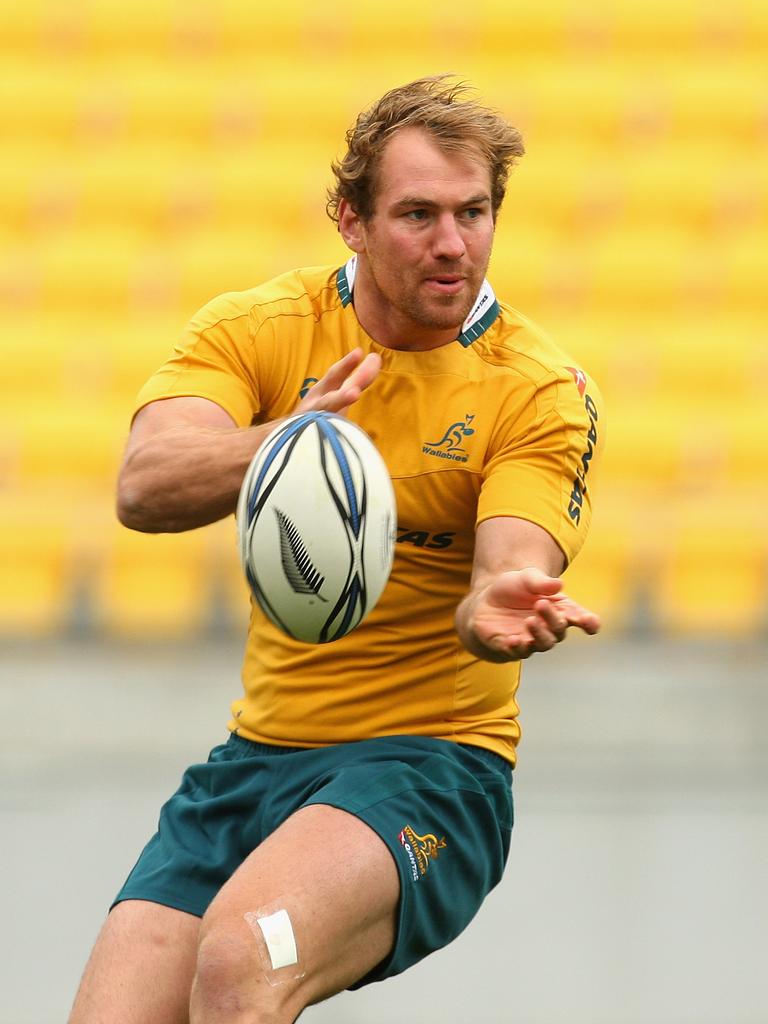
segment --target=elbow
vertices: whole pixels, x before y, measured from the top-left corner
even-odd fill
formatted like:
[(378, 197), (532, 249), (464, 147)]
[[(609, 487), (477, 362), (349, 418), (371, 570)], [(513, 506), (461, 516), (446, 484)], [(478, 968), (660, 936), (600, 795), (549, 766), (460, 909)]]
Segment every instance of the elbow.
[(140, 509), (135, 505), (125, 500), (118, 497), (116, 508), (117, 518), (122, 525), (129, 529), (141, 532), (152, 532), (147, 530), (144, 518), (141, 516)]
[(120, 474), (117, 487), (116, 508), (117, 518), (122, 525), (134, 531), (149, 533), (161, 532), (161, 528), (156, 523), (149, 500), (149, 495), (132, 474), (124, 469)]

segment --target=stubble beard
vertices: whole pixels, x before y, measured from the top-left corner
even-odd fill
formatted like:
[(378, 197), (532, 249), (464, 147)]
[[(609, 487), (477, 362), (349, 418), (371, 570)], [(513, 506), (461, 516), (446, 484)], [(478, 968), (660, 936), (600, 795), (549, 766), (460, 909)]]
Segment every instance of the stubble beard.
[(420, 297), (417, 289), (410, 290), (403, 295), (401, 305), (402, 311), (414, 322), (427, 329), (436, 330), (456, 329), (457, 335), (473, 307), (479, 293), (483, 278), (481, 276), (478, 282), (467, 280), (468, 290), (459, 303), (456, 296), (431, 295), (428, 302), (424, 302)]

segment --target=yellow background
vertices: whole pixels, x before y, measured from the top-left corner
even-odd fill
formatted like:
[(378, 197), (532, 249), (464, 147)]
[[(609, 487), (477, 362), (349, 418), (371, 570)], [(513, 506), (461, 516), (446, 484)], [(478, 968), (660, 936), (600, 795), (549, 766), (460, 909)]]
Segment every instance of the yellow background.
[(30, 0), (4, 13), (0, 45), (0, 534), (0, 634), (41, 637), (84, 628), (109, 635), (182, 637), (242, 623), (246, 611), (231, 522), (177, 537), (143, 537), (118, 527), (113, 514), (114, 481), (135, 395), (194, 311), (217, 292), (247, 287), (293, 266), (343, 261), (346, 253), (323, 209), (329, 167), (355, 114), (387, 88), (424, 74), (453, 70), (524, 132), (528, 153), (512, 176), (490, 275), (498, 294), (549, 330), (600, 382), (609, 411), (608, 441), (591, 538), (567, 579), (570, 591), (602, 612), (609, 632), (651, 627), (671, 634), (742, 635), (765, 627), (768, 420), (762, 396), (768, 377), (768, 276), (765, 246), (768, 213), (768, 9), (762, 0), (709, 4), (687, 0), (586, 4), (556, 0), (526, 5), (482, 0), (471, 4), (359, 3), (326, 7), (300, 0), (277, 4), (99, 0), (69, 5)]

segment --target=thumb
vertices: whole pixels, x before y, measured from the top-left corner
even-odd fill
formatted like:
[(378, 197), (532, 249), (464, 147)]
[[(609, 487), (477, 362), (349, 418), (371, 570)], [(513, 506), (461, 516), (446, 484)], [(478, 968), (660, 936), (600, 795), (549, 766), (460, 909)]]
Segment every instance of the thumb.
[(558, 577), (552, 577), (536, 567), (529, 567), (520, 571), (520, 583), (530, 594), (551, 597), (561, 593), (562, 583)]

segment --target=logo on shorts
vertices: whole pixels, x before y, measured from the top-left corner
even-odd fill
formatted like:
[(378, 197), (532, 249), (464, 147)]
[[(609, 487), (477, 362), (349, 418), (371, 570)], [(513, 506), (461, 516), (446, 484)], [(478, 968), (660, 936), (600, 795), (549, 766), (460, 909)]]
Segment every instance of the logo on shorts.
[(407, 854), (410, 862), (413, 881), (417, 881), (427, 872), (431, 860), (437, 859), (439, 855), (439, 850), (446, 848), (446, 841), (445, 837), (438, 839), (435, 834), (418, 835), (410, 826), (405, 826), (398, 836), (399, 840)]

